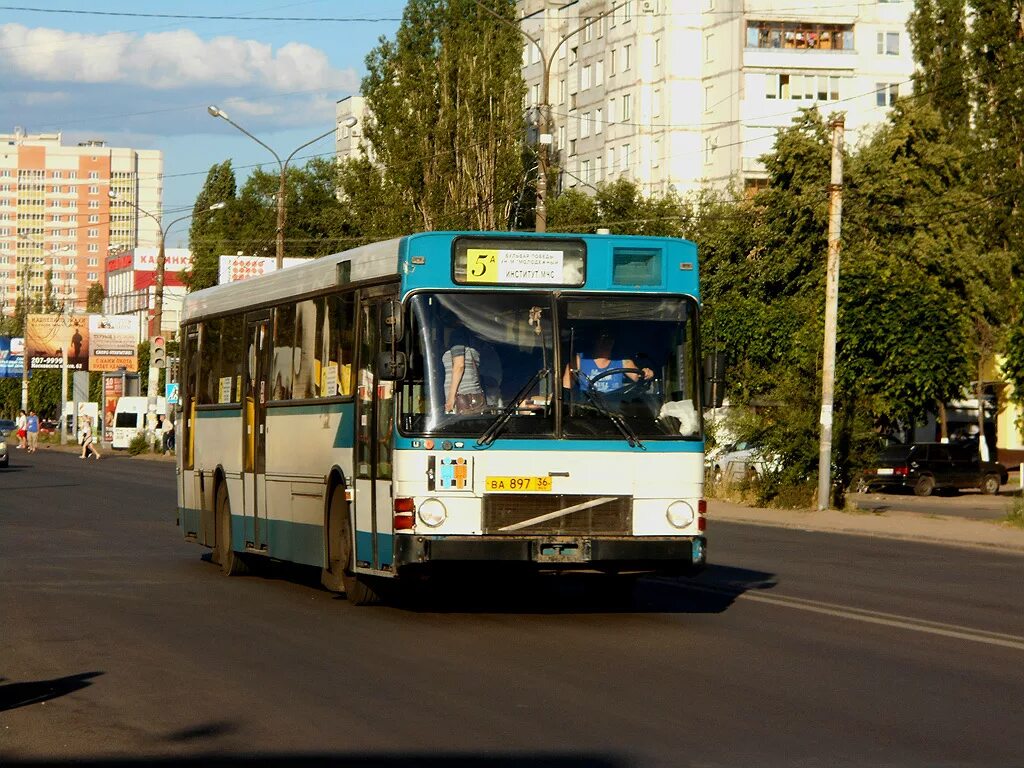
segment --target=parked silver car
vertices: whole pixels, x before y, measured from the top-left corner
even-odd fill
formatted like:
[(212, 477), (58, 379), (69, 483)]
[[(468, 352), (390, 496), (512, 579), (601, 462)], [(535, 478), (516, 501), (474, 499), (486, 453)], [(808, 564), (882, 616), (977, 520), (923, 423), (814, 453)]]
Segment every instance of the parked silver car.
[[(16, 438), (16, 424), (13, 420), (0, 419), (0, 467), (6, 468), (9, 464), (9, 443)], [(14, 434), (14, 438), (10, 437)]]
[(767, 472), (778, 471), (779, 463), (777, 457), (764, 455), (760, 447), (744, 440), (724, 446), (720, 452), (708, 454), (711, 476), (716, 483), (724, 482), (729, 483), (745, 480), (750, 481), (763, 477)]

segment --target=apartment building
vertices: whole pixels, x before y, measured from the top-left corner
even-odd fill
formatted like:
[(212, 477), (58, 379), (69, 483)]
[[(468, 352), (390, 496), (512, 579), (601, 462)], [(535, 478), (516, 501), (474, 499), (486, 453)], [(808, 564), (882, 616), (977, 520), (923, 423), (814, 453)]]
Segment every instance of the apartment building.
[(357, 157), (368, 149), (362, 139), (363, 134), (362, 127), (368, 112), (364, 96), (354, 95), (336, 101), (336, 130), (335, 134), (336, 148), (336, 158), (338, 162)]
[(845, 112), (848, 144), (866, 137), (884, 118), (897, 97), (910, 94), (913, 59), (906, 25), (913, 3), (882, 0), (823, 3), (819, 0), (638, 0), (620, 2), (615, 12), (584, 27), (616, 4), (610, 0), (518, 0), (521, 28), (540, 42), (544, 52), (524, 40), (522, 73), (527, 84), (527, 106), (533, 140), (539, 140), (541, 106), (546, 99), (549, 106), (553, 160), (561, 172), (560, 186), (586, 188), (622, 177), (637, 181), (646, 193), (676, 191), (683, 194), (705, 188), (756, 187), (766, 179), (760, 156), (772, 148), (778, 129), (788, 125), (799, 110), (816, 104), (823, 114)]
[(110, 249), (132, 248), (141, 245), (158, 246), (160, 238), (157, 222), (162, 214), (162, 151), (110, 147), (99, 139), (66, 146), (60, 133), (29, 134), (17, 128), (12, 134), (0, 134), (0, 311), (10, 316), (23, 289), (24, 271), (28, 270), (28, 295), (37, 299), (44, 294), (49, 273), (51, 296), (59, 305), (72, 306), (83, 312), (89, 285), (104, 283), (105, 260)]

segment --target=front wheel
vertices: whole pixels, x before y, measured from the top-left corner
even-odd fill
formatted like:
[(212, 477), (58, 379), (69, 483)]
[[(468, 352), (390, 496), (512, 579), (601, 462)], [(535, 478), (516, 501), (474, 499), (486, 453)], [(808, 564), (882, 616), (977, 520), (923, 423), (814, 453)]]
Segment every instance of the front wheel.
[(991, 495), (998, 494), (1001, 484), (999, 475), (994, 474), (985, 475), (980, 485), (980, 489), (984, 494)]
[(935, 488), (935, 482), (933, 477), (929, 476), (921, 476), (917, 481), (914, 487), (914, 493), (920, 497), (927, 497), (931, 495)]
[(339, 484), (332, 489), (328, 506), (326, 533), (326, 566), (322, 571), (321, 581), (324, 587), (332, 591), (343, 591), (349, 602), (355, 605), (368, 605), (380, 602), (380, 595), (363, 577), (353, 573), (354, 554), (348, 503), (345, 497), (344, 487)]

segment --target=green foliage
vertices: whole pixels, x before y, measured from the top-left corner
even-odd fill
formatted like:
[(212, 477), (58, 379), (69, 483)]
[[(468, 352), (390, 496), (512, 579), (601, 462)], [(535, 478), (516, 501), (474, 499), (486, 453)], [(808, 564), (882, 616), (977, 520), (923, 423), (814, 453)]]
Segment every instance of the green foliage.
[(218, 212), (215, 216), (209, 215), (209, 207), (219, 202), (232, 203), (236, 196), (236, 182), (231, 160), (211, 166), (203, 186), (195, 202), (190, 230), (190, 248), (193, 254), (192, 269), (182, 277), (191, 292), (217, 284), (219, 254), (234, 254), (229, 233), (233, 232), (232, 224), (237, 223), (235, 217), (227, 215), (227, 209)]
[(86, 298), (86, 311), (90, 313), (98, 313), (102, 312), (105, 293), (103, 286), (98, 283), (94, 283), (89, 286)]
[(409, 0), (394, 42), (383, 38), (366, 59), (368, 73), (361, 87), (371, 112), (362, 132), (372, 151), (373, 163), (361, 159), (350, 163), (341, 174), (343, 196), (369, 215), (358, 222), (376, 234), (396, 225), (405, 227), (399, 231), (445, 229), (507, 229), (524, 183), (521, 150), (524, 127), (522, 105), (525, 88), (520, 74), (521, 38), (515, 27), (516, 14), (513, 0), (484, 0), (485, 9), (472, 0)]
[(134, 456), (150, 452), (152, 447), (145, 431), (140, 431), (133, 437), (128, 446), (127, 451), (129, 455)]
[(552, 231), (592, 233), (602, 226), (614, 234), (632, 234), (656, 236), (681, 236), (683, 232), (683, 209), (681, 201), (675, 194), (654, 194), (645, 196), (637, 184), (627, 179), (618, 179), (609, 183), (597, 185), (592, 196), (578, 189), (569, 189), (549, 203), (548, 228)]

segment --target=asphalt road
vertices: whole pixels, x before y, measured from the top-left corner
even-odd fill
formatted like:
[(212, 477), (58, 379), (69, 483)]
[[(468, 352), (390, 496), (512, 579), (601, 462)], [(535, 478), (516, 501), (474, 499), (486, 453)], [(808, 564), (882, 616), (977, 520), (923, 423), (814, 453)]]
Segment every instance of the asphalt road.
[(42, 450), (0, 475), (0, 765), (67, 765), (83, 759), (122, 765), (455, 765), (660, 766), (1007, 765), (1024, 763), (1024, 556), (724, 523), (711, 524), (711, 565), (699, 581), (641, 581), (626, 607), (575, 578), (550, 579), (528, 590), (476, 579), (472, 588), (449, 590), (428, 606), (355, 608), (319, 587), (316, 573), (280, 566), (257, 576), (227, 579), (174, 526), (173, 468), (169, 464), (110, 457), (90, 462)]

